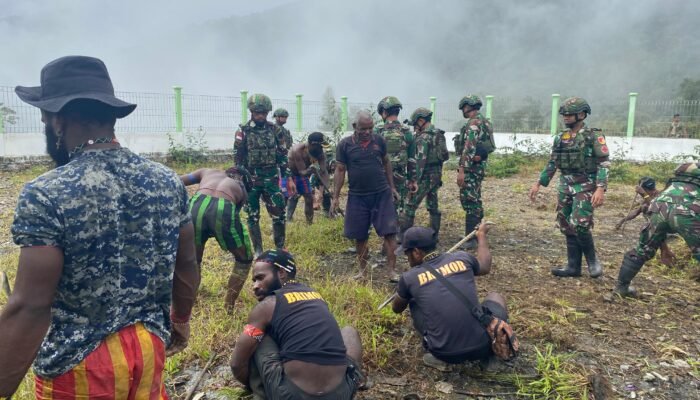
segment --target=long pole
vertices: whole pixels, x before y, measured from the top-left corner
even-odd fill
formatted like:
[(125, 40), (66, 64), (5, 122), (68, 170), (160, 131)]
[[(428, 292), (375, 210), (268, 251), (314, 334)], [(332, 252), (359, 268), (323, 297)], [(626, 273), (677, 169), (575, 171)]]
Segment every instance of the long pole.
[[(477, 233), (479, 226), (477, 226), (472, 232), (463, 238), (448, 250), (447, 249), (446, 253), (450, 253), (454, 251), (460, 247), (464, 243), (473, 238)], [(391, 302), (392, 302), (397, 295), (396, 291), (394, 292), (378, 306), (377, 310), (379, 311), (385, 307)], [(489, 225), (494, 225), (494, 222), (484, 222), (484, 224)]]

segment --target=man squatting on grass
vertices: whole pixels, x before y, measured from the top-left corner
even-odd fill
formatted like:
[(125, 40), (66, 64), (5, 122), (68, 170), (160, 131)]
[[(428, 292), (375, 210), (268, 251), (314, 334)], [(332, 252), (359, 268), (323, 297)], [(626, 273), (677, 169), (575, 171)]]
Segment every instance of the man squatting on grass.
[(364, 274), (368, 259), (368, 251), (367, 244), (370, 226), (373, 225), (378, 235), (384, 238), (384, 249), (387, 256), (387, 269), (391, 280), (395, 282), (399, 279), (395, 270), (396, 258), (394, 251), (396, 247), (396, 234), (398, 230), (398, 217), (394, 202), (399, 200), (399, 195), (394, 186), (392, 166), (388, 157), (385, 141), (381, 136), (372, 133), (374, 123), (370, 113), (364, 110), (357, 113), (353, 126), (354, 134), (341, 140), (337, 146), (337, 164), (334, 176), (334, 192), (332, 206), (333, 211), (338, 210), (340, 193), (344, 183), (346, 170), (348, 172), (349, 188), (344, 223), (344, 235), (351, 240), (355, 240), (360, 271), (358, 278)]
[[(454, 294), (425, 267), (427, 263), (443, 276), (476, 305), (480, 304), (474, 277), (478, 275), (484, 275), (490, 272), (492, 259), (487, 240), (488, 224), (481, 224), (476, 235), (478, 243), (476, 257), (463, 251), (441, 254), (436, 249), (437, 244), (435, 232), (431, 228), (421, 227), (412, 227), (405, 232), (401, 246), (396, 251), (397, 255), (403, 253), (407, 256), (411, 269), (403, 274), (399, 280), (397, 295), (392, 304), (392, 310), (396, 313), (402, 313), (409, 305), (415, 329), (422, 338), (423, 347), (428, 351), (423, 358), (425, 365), (440, 369), (446, 369), (448, 364), (459, 364), (469, 360), (487, 360), (492, 354), (490, 337), (483, 326), (461, 300)], [(489, 293), (481, 304), (484, 312), (507, 322), (508, 318), (506, 303), (504, 297), (497, 293)]]
[(225, 299), (225, 306), (231, 312), (247, 278), (253, 258), (252, 250), (247, 231), (241, 222), (240, 211), (247, 201), (247, 192), (242, 175), (236, 166), (224, 171), (213, 169), (200, 169), (180, 177), (183, 183), (187, 186), (199, 184), (198, 190), (189, 202), (189, 208), (194, 225), (196, 253), (200, 274), (203, 254), (206, 243), (210, 237), (215, 237), (222, 250), (230, 252), (235, 260), (234, 268), (229, 277)]
[(314, 176), (320, 180), (325, 192), (329, 187), (329, 179), (328, 172), (326, 168), (326, 158), (323, 147), (323, 143), (325, 139), (324, 135), (320, 132), (313, 132), (308, 137), (306, 143), (300, 143), (293, 145), (288, 154), (288, 162), (290, 173), (296, 184), (297, 196), (293, 196), (288, 199), (287, 212), (287, 219), (291, 220), (298, 201), (299, 197), (303, 196), (305, 205), (304, 209), (305, 213), (306, 221), (309, 224), (313, 223), (314, 209), (313, 189), (309, 177)]
[(363, 385), (364, 379), (360, 373), (362, 354), (360, 337), (354, 328), (347, 326), (341, 330), (320, 294), (310, 287), (295, 281), (297, 269), (292, 255), (284, 249), (266, 251), (257, 258), (253, 267), (253, 291), (259, 302), (250, 312), (248, 322), (236, 343), (230, 366), (236, 379), (251, 389), (258, 399), (295, 399), (340, 400), (353, 398), (356, 390)]
[(105, 65), (98, 58), (69, 56), (52, 61), (41, 70), (41, 87), (17, 87), (16, 92), (22, 100), (40, 109), (47, 139), (47, 151), (58, 166), (26, 184), (19, 197), (11, 230), (15, 244), (21, 246), (15, 288), (0, 316), (0, 397), (11, 396), (33, 362), (37, 399), (118, 398), (159, 399), (168, 397), (162, 381), (167, 342), (169, 354), (184, 349), (189, 337), (189, 318), (199, 284), (192, 225), (187, 208), (187, 193), (178, 176), (163, 165), (145, 159), (120, 146), (114, 135), (115, 119), (126, 117), (137, 106), (117, 99)]

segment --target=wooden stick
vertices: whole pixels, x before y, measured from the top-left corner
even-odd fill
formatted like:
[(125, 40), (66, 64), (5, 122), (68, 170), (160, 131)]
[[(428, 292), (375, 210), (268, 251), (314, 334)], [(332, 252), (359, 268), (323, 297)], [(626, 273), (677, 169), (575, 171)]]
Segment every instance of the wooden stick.
[(633, 199), (633, 201), (629, 209), (627, 214), (625, 216), (625, 220), (621, 226), (621, 233), (624, 233), (624, 228), (626, 224), (627, 220), (627, 217), (630, 213), (636, 204), (636, 200), (639, 195), (640, 194), (635, 192), (635, 196)]
[(205, 366), (198, 374), (194, 381), (193, 385), (187, 392), (183, 400), (191, 400), (197, 388), (201, 382), (206, 372), (210, 367), (216, 357), (216, 353), (213, 353), (210, 357)]
[[(473, 231), (463, 238), (448, 250), (447, 249), (446, 253), (450, 253), (454, 251), (459, 248), (462, 244), (471, 239), (475, 236), (478, 230), (479, 226), (477, 226)], [(391, 302), (392, 302), (398, 293), (394, 292), (378, 306), (377, 310), (379, 311), (385, 307)], [(484, 222), (484, 224), (489, 225), (494, 225), (494, 222)]]

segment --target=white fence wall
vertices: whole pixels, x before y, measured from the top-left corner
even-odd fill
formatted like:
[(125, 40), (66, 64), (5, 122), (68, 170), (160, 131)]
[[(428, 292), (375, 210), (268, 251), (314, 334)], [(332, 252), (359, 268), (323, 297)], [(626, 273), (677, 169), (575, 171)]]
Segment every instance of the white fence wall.
[[(643, 137), (628, 139), (620, 137), (609, 137), (607, 141), (613, 157), (624, 156), (625, 159), (635, 161), (649, 161), (653, 159), (670, 159), (676, 156), (682, 156), (690, 154), (697, 154), (696, 146), (700, 146), (700, 139), (683, 139), (649, 138)], [(10, 133), (0, 135), (0, 157), (21, 157), (45, 155), (45, 135), (41, 133), (30, 134), (26, 133)], [(168, 136), (162, 133), (121, 133), (116, 136), (123, 145), (138, 153), (166, 153), (169, 147)], [(508, 133), (495, 133), (496, 146), (501, 149), (516, 146), (518, 142), (530, 139), (534, 144), (551, 145), (553, 139), (548, 135), (523, 133), (515, 135)], [(211, 150), (229, 150), (233, 148), (234, 138), (233, 132), (227, 131), (207, 132), (205, 138), (207, 148)], [(458, 133), (449, 131), (446, 135), (449, 151), (454, 151), (452, 138)], [(175, 138), (180, 142), (184, 142), (184, 135), (176, 134)], [(302, 137), (302, 133), (294, 136)]]

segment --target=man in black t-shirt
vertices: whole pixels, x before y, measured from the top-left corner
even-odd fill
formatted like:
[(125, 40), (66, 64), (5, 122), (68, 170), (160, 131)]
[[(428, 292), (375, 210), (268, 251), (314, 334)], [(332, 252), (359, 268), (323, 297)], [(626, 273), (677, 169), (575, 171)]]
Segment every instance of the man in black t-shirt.
[(346, 170), (348, 174), (349, 185), (348, 198), (345, 213), (344, 236), (356, 242), (357, 256), (360, 272), (357, 279), (364, 275), (368, 258), (367, 242), (369, 235), (369, 228), (373, 225), (378, 235), (384, 238), (384, 249), (387, 256), (387, 268), (391, 281), (396, 282), (399, 277), (395, 270), (396, 259), (394, 252), (396, 245), (395, 235), (398, 231), (398, 217), (394, 204), (400, 197), (394, 186), (392, 167), (388, 157), (385, 141), (381, 136), (372, 133), (374, 124), (371, 114), (367, 111), (359, 111), (353, 124), (354, 134), (341, 140), (337, 146), (336, 169), (334, 176), (334, 191), (332, 207), (334, 211), (338, 209), (340, 192), (344, 183)]
[(359, 335), (355, 329), (347, 325), (341, 330), (320, 294), (311, 288), (295, 281), (296, 266), (292, 255), (283, 249), (266, 251), (257, 258), (253, 268), (253, 291), (259, 302), (249, 314), (248, 322), (235, 345), (231, 366), (235, 378), (251, 389), (257, 398), (282, 399), (353, 399), (356, 390), (366, 383), (359, 370), (362, 358), (362, 349)]
[[(397, 292), (398, 296), (393, 301), (392, 308), (395, 313), (402, 313), (409, 305), (414, 326), (421, 336), (424, 348), (428, 351), (423, 359), (426, 365), (440, 369), (447, 369), (449, 364), (458, 364), (468, 360), (487, 360), (492, 353), (489, 335), (467, 306), (424, 266), (429, 265), (442, 275), (477, 306), (479, 302), (474, 276), (489, 274), (491, 265), (491, 256), (486, 237), (489, 228), (488, 224), (482, 224), (477, 231), (478, 248), (476, 257), (462, 251), (441, 254), (436, 251), (436, 238), (433, 229), (422, 227), (412, 227), (406, 231), (401, 246), (396, 250), (397, 254), (403, 253), (407, 256), (412, 269), (404, 273), (399, 280)], [(486, 312), (507, 322), (508, 318), (505, 299), (499, 293), (489, 293), (481, 304)]]

